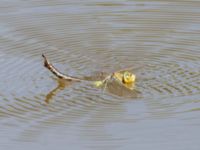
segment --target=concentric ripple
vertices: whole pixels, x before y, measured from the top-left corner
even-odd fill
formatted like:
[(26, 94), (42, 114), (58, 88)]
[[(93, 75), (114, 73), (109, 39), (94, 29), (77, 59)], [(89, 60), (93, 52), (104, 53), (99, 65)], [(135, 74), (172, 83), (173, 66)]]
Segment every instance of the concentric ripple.
[[(151, 62), (147, 61), (148, 65), (142, 69), (138, 71), (139, 75), (139, 77), (143, 77), (137, 82), (137, 86), (139, 90), (139, 91), (143, 92), (142, 97), (148, 96), (153, 96), (160, 97), (161, 95), (170, 96), (182, 96), (186, 95), (199, 94), (200, 90), (199, 86), (200, 82), (199, 76), (200, 74), (199, 65), (200, 65), (198, 61), (185, 60), (181, 60), (180, 61), (178, 57), (172, 58), (175, 57), (171, 55), (164, 58), (156, 58)], [(187, 57), (188, 59), (192, 58), (198, 60), (198, 57), (191, 55)], [(182, 53), (178, 54), (181, 58)]]
[[(56, 1), (40, 0), (36, 1), (32, 0), (25, 1), (15, 0), (13, 1), (0, 1), (0, 84), (0, 127), (2, 135), (0, 142), (7, 149), (16, 148), (14, 144), (26, 146), (29, 142), (34, 144), (41, 140), (42, 145), (51, 144), (44, 149), (52, 149), (54, 144), (66, 147), (72, 144), (72, 149), (131, 149), (145, 149), (150, 147), (154, 149), (165, 149), (166, 145), (170, 148), (176, 145), (181, 146), (177, 150), (182, 148), (191, 149), (199, 146), (199, 135), (196, 131), (199, 124), (200, 97), (200, 32), (199, 28), (200, 20), (199, 1), (193, 1), (149, 1), (141, 0), (103, 1), (99, 0), (71, 1), (60, 0)], [(110, 84), (104, 89), (95, 88), (90, 82), (70, 83), (58, 80), (43, 66), (42, 54), (46, 55), (55, 66), (64, 73), (93, 80), (97, 80), (96, 71), (103, 75), (120, 69), (132, 67), (132, 71), (137, 77), (134, 91), (130, 91), (115, 84)], [(156, 147), (156, 143), (161, 143), (162, 147)], [(184, 142), (173, 143), (180, 139)], [(80, 140), (80, 146), (76, 142)], [(14, 140), (17, 143), (11, 144)], [(164, 128), (166, 132), (160, 130)], [(180, 128), (176, 127), (177, 123)]]

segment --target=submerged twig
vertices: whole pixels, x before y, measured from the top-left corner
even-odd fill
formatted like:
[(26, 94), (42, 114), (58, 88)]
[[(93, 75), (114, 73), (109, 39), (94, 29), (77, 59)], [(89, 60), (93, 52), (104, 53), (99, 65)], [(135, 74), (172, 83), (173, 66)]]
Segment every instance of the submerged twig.
[(44, 66), (49, 70), (56, 76), (61, 79), (67, 80), (70, 81), (81, 81), (81, 79), (74, 77), (72, 77), (68, 75), (66, 75), (58, 71), (50, 62), (43, 53), (42, 56), (44, 59)]

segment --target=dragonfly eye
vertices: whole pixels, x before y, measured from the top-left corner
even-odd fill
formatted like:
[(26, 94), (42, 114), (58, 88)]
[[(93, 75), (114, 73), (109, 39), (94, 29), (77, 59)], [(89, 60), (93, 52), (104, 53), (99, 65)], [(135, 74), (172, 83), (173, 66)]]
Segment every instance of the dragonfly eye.
[(126, 83), (133, 83), (135, 80), (135, 75), (131, 74), (133, 73), (128, 72), (124, 72), (123, 77), (123, 82)]
[(124, 75), (124, 76), (129, 77), (130, 77), (130, 73), (129, 72), (125, 72)]
[(123, 79), (126, 84), (130, 78), (130, 74), (127, 72), (125, 72), (123, 76)]

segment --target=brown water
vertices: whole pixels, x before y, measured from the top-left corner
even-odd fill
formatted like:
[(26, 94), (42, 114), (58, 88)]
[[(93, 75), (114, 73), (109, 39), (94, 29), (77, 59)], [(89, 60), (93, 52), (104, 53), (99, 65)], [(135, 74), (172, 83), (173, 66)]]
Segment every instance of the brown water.
[[(105, 150), (122, 150), (126, 149), (151, 150), (200, 150), (200, 36), (200, 2), (193, 0), (189, 1), (169, 0), (112, 0), (108, 1), (94, 0), (59, 0), (55, 1), (51, 0), (13, 0), (7, 1), (1, 0), (0, 5), (0, 95), (0, 149), (13, 149), (17, 150), (26, 149), (45, 149), (52, 150), (56, 149)], [(43, 66), (42, 53), (45, 53), (55, 66), (64, 72), (78, 77), (93, 76), (97, 72), (111, 72), (128, 66), (133, 66), (133, 71), (137, 76), (135, 96), (128, 97), (127, 92), (123, 93), (120, 89), (107, 90), (103, 92), (87, 83), (76, 83), (68, 86), (61, 83), (47, 70)], [(43, 105), (46, 99), (52, 101), (47, 105)]]

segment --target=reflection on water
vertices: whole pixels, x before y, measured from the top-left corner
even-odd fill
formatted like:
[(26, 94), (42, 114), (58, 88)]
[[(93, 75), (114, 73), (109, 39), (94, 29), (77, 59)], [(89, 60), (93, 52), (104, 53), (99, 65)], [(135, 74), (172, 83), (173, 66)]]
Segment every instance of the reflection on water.
[(63, 90), (68, 86), (71, 84), (71, 83), (65, 80), (59, 79), (58, 80), (58, 86), (51, 91), (46, 95), (45, 103), (49, 104), (50, 102), (53, 98), (53, 96), (55, 96), (59, 91)]
[[(174, 149), (178, 150), (187, 149), (197, 150), (200, 146), (199, 142), (200, 92), (200, 32), (199, 28), (200, 20), (199, 1), (163, 1), (153, 0), (147, 1), (143, 0), (111, 1), (90, 0), (82, 1), (66, 1), (62, 0), (54, 1), (41, 0), (37, 1), (16, 1), (0, 1), (0, 79), (1, 83), (0, 88), (0, 128), (1, 132), (0, 145), (1, 149), (56, 149), (59, 145), (59, 149), (108, 149)], [(134, 92), (127, 91), (118, 85), (109, 84), (106, 91), (96, 88), (87, 82), (71, 83), (57, 79), (43, 67), (42, 53), (46, 54), (51, 61), (61, 70), (73, 76), (82, 77), (92, 80), (98, 79), (95, 72), (108, 73), (131, 66), (137, 78)]]

